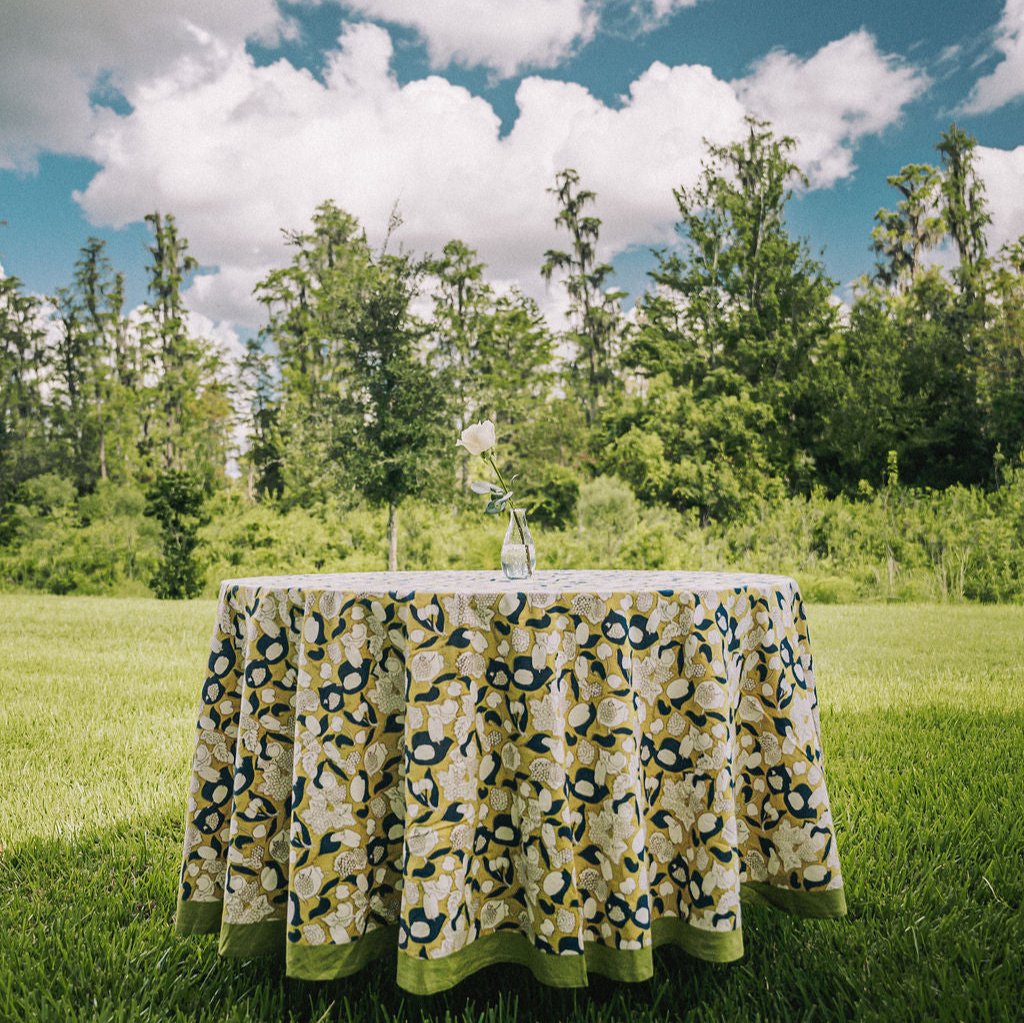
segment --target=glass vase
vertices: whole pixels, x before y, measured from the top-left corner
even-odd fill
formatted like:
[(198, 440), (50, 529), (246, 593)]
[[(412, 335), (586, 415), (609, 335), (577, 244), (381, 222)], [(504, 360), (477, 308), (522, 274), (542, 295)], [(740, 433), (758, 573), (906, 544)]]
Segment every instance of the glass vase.
[(501, 565), (505, 577), (510, 580), (529, 579), (533, 574), (536, 562), (536, 554), (534, 542), (527, 523), (525, 509), (510, 509), (510, 519), (501, 550)]

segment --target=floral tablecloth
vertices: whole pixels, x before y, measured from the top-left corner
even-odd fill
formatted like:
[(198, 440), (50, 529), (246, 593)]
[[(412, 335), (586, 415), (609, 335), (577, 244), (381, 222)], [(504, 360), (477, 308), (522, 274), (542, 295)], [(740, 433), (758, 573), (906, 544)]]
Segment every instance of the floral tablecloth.
[(525, 583), (479, 572), (359, 574), (240, 579), (223, 583), (202, 699), (191, 772), (176, 927), (180, 933), (219, 932), (222, 955), (285, 954), (288, 975), (312, 980), (344, 976), (396, 948), (398, 985), (417, 994), (443, 990), (490, 962), (522, 962), (544, 983), (583, 986), (590, 971), (628, 981), (652, 976), (652, 947), (672, 943), (703, 959), (727, 962), (743, 955), (742, 901), (752, 897), (802, 916), (833, 917), (846, 913), (839, 859), (824, 775), (817, 703), (804, 607), (796, 583), (786, 577), (670, 572), (541, 572)]

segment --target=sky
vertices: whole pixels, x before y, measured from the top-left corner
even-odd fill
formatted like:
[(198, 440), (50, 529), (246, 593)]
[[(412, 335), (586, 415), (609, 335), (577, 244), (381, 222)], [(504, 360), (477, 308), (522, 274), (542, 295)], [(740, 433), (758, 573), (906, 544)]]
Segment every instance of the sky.
[(1024, 233), (1024, 0), (371, 0), (170, 0), (145, 5), (119, 0), (3, 0), (0, 10), (0, 222), (0, 265), (40, 295), (69, 282), (80, 247), (91, 234), (106, 239), (113, 264), (126, 272), (131, 305), (144, 300), (148, 211), (173, 212), (201, 267), (185, 296), (200, 328), (227, 343), (260, 328), (263, 312), (252, 296), (254, 282), (289, 258), (282, 231), (305, 228), (316, 205), (329, 198), (359, 217), (372, 241), (379, 244), (396, 201), (404, 221), (397, 240), (414, 252), (436, 251), (456, 236), (478, 250), (498, 287), (519, 285), (553, 315), (565, 305), (563, 293), (538, 275), (545, 249), (566, 244), (554, 227), (555, 201), (548, 191), (558, 170), (572, 165), (598, 197), (593, 212), (602, 219), (602, 257), (614, 263), (618, 284), (634, 296), (644, 290), (654, 248), (676, 244), (673, 189), (697, 182), (706, 139), (725, 144), (739, 137), (749, 112), (797, 139), (796, 159), (810, 179), (789, 206), (789, 227), (820, 253), (842, 299), (874, 262), (869, 243), (873, 214), (898, 198), (884, 179), (908, 162), (937, 162), (938, 134), (954, 120), (979, 140), (979, 162), (993, 216), (989, 240), (993, 248)]

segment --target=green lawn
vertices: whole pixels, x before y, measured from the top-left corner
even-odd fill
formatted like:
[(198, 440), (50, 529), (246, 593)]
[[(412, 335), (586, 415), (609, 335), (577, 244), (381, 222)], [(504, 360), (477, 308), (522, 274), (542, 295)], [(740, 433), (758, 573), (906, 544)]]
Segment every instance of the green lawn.
[(671, 949), (657, 952), (655, 980), (634, 987), (596, 980), (586, 992), (544, 989), (519, 967), (493, 967), (446, 994), (419, 1000), (395, 988), (393, 959), (342, 982), (321, 985), (286, 980), (277, 961), (219, 962), (212, 938), (176, 939), (171, 929), (193, 720), (214, 604), (0, 595), (0, 1021), (143, 1020), (543, 1021), (764, 1020), (1008, 1020), (1021, 1018), (1024, 959), (1024, 607), (912, 606), (811, 607), (811, 632), (817, 663), (829, 789), (838, 829), (851, 915), (843, 922), (796, 920), (753, 907), (745, 911), (746, 959), (734, 965), (703, 964)]

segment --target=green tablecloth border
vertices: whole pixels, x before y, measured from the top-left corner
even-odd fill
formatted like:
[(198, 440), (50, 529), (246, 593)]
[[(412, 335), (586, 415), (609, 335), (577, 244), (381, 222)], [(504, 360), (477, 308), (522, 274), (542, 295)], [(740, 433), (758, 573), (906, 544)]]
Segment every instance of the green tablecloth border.
[[(653, 948), (671, 943), (702, 959), (721, 963), (742, 958), (743, 942), (741, 931), (707, 932), (674, 918), (659, 918), (652, 926), (652, 946), (640, 949), (619, 949), (588, 941), (584, 955), (555, 955), (540, 951), (520, 932), (502, 931), (481, 937), (462, 949), (440, 959), (428, 960), (397, 952), (397, 984), (413, 994), (428, 995), (449, 989), (488, 965), (513, 963), (525, 966), (541, 983), (556, 987), (585, 987), (591, 971), (619, 981), (643, 981), (653, 977)], [(355, 973), (369, 961), (395, 946), (398, 928), (388, 927), (369, 932), (357, 942), (347, 945), (306, 946), (290, 944), (287, 949), (287, 975), (302, 980), (332, 980)]]
[(286, 944), (286, 920), (280, 919), (251, 924), (224, 924), (220, 929), (218, 951), (221, 956), (242, 959), (257, 956), (278, 953)]
[(846, 916), (847, 907), (843, 888), (829, 889), (810, 892), (785, 888), (757, 882), (747, 882), (742, 885), (741, 896), (744, 901), (756, 904), (766, 904), (794, 915), (807, 918), (836, 918)]
[(325, 981), (348, 976), (361, 970), (372, 960), (386, 956), (396, 948), (398, 939), (398, 925), (380, 927), (366, 932), (363, 936), (352, 942), (340, 944), (328, 944), (316, 946), (288, 942), (286, 950), (286, 976), (304, 980)]
[(175, 919), (175, 932), (179, 935), (206, 934), (219, 932), (221, 926), (223, 904), (222, 900), (210, 901), (183, 900), (178, 897)]
[[(645, 981), (653, 976), (653, 947), (676, 945), (697, 958), (713, 962), (730, 962), (743, 957), (743, 930), (713, 932), (694, 927), (676, 917), (665, 916), (652, 921), (650, 946), (640, 949), (622, 949), (587, 941), (584, 956), (559, 956), (539, 951), (523, 933), (503, 930), (477, 939), (466, 947), (441, 959), (425, 960), (398, 951), (397, 985), (412, 993), (424, 995), (445, 991), (484, 967), (501, 962), (525, 965), (541, 983), (557, 987), (585, 987), (591, 971), (619, 981)], [(353, 943), (312, 946), (286, 942), (286, 921), (221, 925), (221, 902), (178, 902), (175, 931), (182, 935), (220, 932), (219, 954), (236, 959), (286, 951), (286, 975), (305, 980), (331, 980), (356, 973), (372, 960), (386, 954), (397, 944), (398, 927), (383, 927), (370, 931)], [(741, 888), (744, 901), (766, 904), (801, 917), (834, 918), (846, 915), (844, 889), (804, 892), (758, 883), (747, 883)]]

